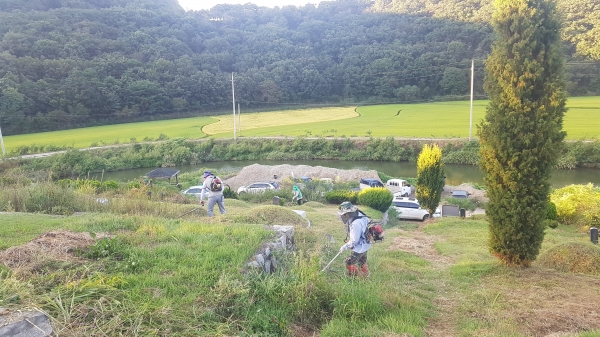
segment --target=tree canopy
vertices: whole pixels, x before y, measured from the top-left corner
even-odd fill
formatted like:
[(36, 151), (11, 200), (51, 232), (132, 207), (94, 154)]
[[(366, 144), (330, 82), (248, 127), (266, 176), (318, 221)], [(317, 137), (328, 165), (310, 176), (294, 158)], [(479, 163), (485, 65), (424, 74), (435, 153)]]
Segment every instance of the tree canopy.
[[(468, 96), (470, 59), (483, 60), (489, 52), (493, 35), (491, 27), (485, 20), (459, 20), (455, 17), (426, 13), (417, 7), (400, 12), (380, 1), (344, 0), (322, 2), (318, 7), (313, 5), (269, 8), (252, 5), (218, 5), (207, 11), (184, 12), (175, 0), (0, 0), (0, 124), (5, 135), (133, 120), (144, 120), (186, 113), (211, 114), (231, 108), (230, 74), (235, 72), (236, 96), (245, 109), (263, 107), (277, 108), (315, 104), (415, 102)], [(575, 94), (600, 94), (600, 65), (584, 63), (596, 54), (579, 52), (579, 42), (596, 48), (594, 26), (583, 25), (572, 39), (565, 40), (575, 64), (569, 71), (569, 91)], [(477, 62), (475, 95), (484, 98), (482, 62)], [(573, 13), (595, 25), (586, 6), (573, 5)], [(450, 8), (454, 8), (453, 0), (443, 0)]]

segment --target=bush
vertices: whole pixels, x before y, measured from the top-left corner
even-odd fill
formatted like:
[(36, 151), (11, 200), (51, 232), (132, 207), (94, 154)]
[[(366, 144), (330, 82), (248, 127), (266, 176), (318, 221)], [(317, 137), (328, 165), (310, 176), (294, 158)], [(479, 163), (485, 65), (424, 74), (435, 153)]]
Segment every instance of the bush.
[(384, 188), (367, 188), (358, 193), (358, 203), (361, 205), (365, 205), (377, 210), (381, 212), (386, 212), (392, 203), (393, 197), (392, 193), (388, 190)]
[(332, 190), (334, 191), (327, 192), (325, 195), (325, 199), (328, 203), (335, 204), (340, 204), (346, 201), (350, 201), (351, 203), (356, 204), (357, 202), (358, 197), (358, 193), (354, 191), (344, 190)]
[(114, 180), (108, 180), (104, 182), (101, 184), (103, 190), (115, 190), (119, 188), (119, 184)]
[(223, 192), (224, 198), (229, 199), (239, 199), (238, 193), (237, 192), (232, 190), (232, 189), (228, 187), (226, 188), (225, 188)]
[(588, 225), (593, 221), (595, 215), (600, 213), (600, 189), (595, 188), (593, 184), (585, 185), (569, 185), (554, 191), (550, 194), (550, 201), (555, 204), (556, 208), (557, 216), (558, 221), (563, 224)]
[(558, 221), (549, 219), (545, 219), (543, 222), (543, 224), (545, 227), (549, 227), (549, 228), (553, 229), (557, 228), (559, 224)]
[(472, 212), (477, 208), (477, 205), (470, 199), (463, 199), (448, 197), (449, 198), (445, 198), (445, 203), (451, 205), (459, 206), (459, 208), (463, 208)]
[(539, 258), (538, 261), (542, 266), (565, 272), (581, 273), (591, 275), (600, 275), (600, 247), (586, 243), (567, 243), (558, 245), (550, 249)]
[[(558, 218), (556, 205), (553, 202), (549, 201), (548, 204), (546, 216), (546, 219), (556, 221), (557, 219)], [(557, 228), (555, 227), (550, 227), (553, 228)]]

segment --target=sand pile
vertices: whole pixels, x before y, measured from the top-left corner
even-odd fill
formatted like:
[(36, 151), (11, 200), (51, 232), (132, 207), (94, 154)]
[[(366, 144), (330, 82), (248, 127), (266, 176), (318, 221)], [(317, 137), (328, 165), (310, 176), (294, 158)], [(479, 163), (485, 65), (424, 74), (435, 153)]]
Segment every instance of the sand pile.
[(377, 171), (373, 170), (366, 171), (364, 170), (345, 170), (319, 166), (299, 165), (295, 166), (287, 164), (272, 166), (255, 164), (245, 167), (235, 176), (224, 181), (235, 191), (241, 186), (248, 185), (255, 182), (264, 181), (275, 181), (280, 182), (289, 177), (293, 177), (328, 178), (343, 181), (354, 181), (358, 182), (361, 178), (374, 178), (379, 179)]

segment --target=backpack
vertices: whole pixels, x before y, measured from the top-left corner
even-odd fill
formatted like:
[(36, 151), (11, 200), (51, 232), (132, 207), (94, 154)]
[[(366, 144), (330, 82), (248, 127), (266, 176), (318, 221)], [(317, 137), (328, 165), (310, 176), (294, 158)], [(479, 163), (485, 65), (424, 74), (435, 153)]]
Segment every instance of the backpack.
[(384, 237), (384, 232), (383, 228), (380, 223), (376, 222), (370, 221), (368, 225), (364, 235), (367, 243), (372, 244), (370, 243), (375, 243), (379, 241), (383, 241)]
[(220, 178), (215, 176), (212, 180), (210, 186), (210, 190), (214, 192), (218, 192), (222, 191), (223, 184)]
[(367, 218), (369, 221), (367, 227), (363, 235), (365, 239), (366, 243), (370, 244), (375, 243), (379, 241), (383, 241), (384, 237), (384, 231), (382, 225), (378, 222), (376, 222), (367, 217), (366, 214), (359, 210), (359, 216), (353, 218), (348, 222), (351, 223), (356, 219)]

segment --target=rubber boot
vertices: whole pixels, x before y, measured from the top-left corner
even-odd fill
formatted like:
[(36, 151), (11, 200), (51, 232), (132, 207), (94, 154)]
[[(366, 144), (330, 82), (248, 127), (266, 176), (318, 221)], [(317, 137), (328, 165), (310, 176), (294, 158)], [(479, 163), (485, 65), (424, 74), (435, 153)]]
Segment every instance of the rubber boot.
[(369, 269), (367, 264), (366, 263), (362, 265), (360, 269), (361, 273), (361, 276), (365, 278), (368, 278), (370, 275)]
[(346, 266), (348, 271), (348, 276), (352, 277), (356, 277), (359, 273), (359, 270), (357, 266), (355, 265), (348, 265)]

